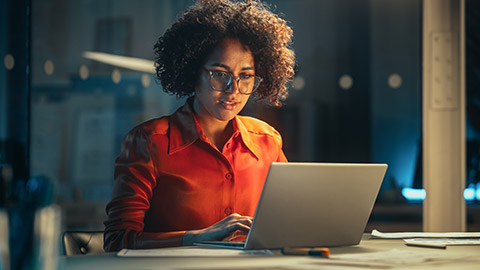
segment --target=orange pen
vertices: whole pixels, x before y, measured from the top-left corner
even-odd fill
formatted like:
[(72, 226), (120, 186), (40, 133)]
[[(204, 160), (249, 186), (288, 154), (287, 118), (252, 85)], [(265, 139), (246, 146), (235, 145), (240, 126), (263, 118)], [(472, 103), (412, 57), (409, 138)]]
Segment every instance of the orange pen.
[(329, 248), (321, 248), (317, 247), (315, 248), (282, 248), (282, 254), (289, 255), (301, 255), (318, 256), (328, 258), (330, 254), (330, 252)]

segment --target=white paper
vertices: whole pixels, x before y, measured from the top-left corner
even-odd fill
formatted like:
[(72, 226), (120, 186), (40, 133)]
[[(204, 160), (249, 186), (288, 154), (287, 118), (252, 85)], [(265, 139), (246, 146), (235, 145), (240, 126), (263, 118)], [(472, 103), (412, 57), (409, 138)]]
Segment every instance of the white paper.
[(218, 248), (198, 247), (183, 247), (181, 248), (169, 248), (147, 249), (123, 249), (117, 253), (117, 256), (128, 257), (215, 257), (250, 256), (271, 256), (274, 254), (269, 250), (257, 250), (245, 251), (239, 250)]
[(407, 245), (421, 246), (428, 247), (438, 247), (440, 248), (445, 247), (449, 245), (480, 245), (480, 239), (467, 239), (463, 238), (459, 239), (447, 239), (443, 238), (437, 239), (413, 238), (415, 239), (404, 239)]
[(384, 233), (380, 232), (374, 228), (371, 233), (371, 237), (374, 238), (396, 239), (413, 238), (480, 238), (480, 232), (459, 232), (437, 233), (418, 232)]

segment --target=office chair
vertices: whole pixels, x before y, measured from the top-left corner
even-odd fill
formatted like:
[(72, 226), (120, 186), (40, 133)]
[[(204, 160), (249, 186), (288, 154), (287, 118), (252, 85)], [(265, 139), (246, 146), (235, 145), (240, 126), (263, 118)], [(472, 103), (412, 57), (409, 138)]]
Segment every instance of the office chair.
[(65, 231), (63, 237), (64, 251), (66, 256), (79, 255), (87, 255), (104, 253), (103, 244), (103, 231)]

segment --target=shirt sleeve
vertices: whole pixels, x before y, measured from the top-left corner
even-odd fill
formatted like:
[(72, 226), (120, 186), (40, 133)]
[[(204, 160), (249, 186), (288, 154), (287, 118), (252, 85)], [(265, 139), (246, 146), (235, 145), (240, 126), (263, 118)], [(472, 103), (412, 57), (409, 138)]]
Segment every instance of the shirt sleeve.
[(185, 231), (165, 232), (143, 232), (145, 212), (149, 209), (153, 189), (156, 185), (156, 171), (154, 159), (150, 152), (151, 146), (150, 138), (141, 127), (136, 127), (126, 135), (122, 143), (122, 150), (115, 162), (114, 183), (112, 200), (107, 204), (106, 209), (107, 219), (104, 223), (105, 225), (104, 240), (104, 248), (106, 252), (117, 251), (123, 248), (135, 249), (178, 246), (182, 246), (182, 239)]
[(282, 137), (278, 131), (274, 130), (275, 138), (276, 136), (276, 141), (278, 145), (279, 150), (278, 153), (279, 153), (276, 161), (274, 162), (288, 162), (288, 161), (283, 151), (283, 141)]
[(282, 149), (280, 149), (280, 153), (276, 161), (277, 162), (288, 162), (288, 161)]

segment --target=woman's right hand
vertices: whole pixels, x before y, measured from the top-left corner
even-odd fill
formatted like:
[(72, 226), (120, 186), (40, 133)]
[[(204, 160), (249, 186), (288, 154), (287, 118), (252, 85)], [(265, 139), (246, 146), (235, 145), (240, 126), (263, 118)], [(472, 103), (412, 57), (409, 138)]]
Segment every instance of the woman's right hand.
[(232, 236), (232, 234), (238, 231), (244, 232), (246, 234), (249, 230), (252, 223), (252, 217), (246, 216), (242, 216), (236, 213), (235, 213), (228, 216), (222, 220), (211, 226), (204, 229), (197, 230), (187, 231), (183, 237), (182, 243), (185, 247), (185, 245), (193, 245), (193, 243), (201, 241), (213, 241), (222, 240), (228, 237)]

